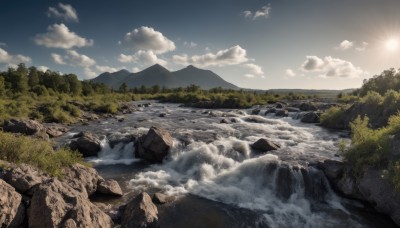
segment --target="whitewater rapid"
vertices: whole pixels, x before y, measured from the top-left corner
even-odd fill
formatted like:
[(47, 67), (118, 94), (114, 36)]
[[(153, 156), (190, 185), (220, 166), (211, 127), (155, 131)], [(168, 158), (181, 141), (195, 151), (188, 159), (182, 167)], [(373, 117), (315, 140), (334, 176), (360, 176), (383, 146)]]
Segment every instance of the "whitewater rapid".
[[(111, 143), (112, 140), (145, 134), (151, 126), (161, 127), (170, 132), (174, 139), (174, 144), (169, 155), (162, 164), (151, 165), (139, 170), (126, 181), (127, 188), (134, 192), (147, 191), (154, 192), (161, 191), (166, 194), (181, 197), (188, 195), (194, 195), (235, 207), (254, 211), (258, 216), (256, 223), (258, 227), (365, 227), (362, 218), (348, 211), (343, 205), (344, 200), (336, 195), (331, 189), (327, 180), (321, 171), (315, 168), (316, 162), (326, 159), (339, 159), (337, 145), (342, 136), (340, 132), (330, 132), (312, 124), (305, 124), (291, 117), (278, 118), (272, 115), (264, 116), (265, 109), (258, 115), (251, 115), (251, 110), (208, 110), (179, 107), (175, 104), (164, 104), (154, 103), (149, 107), (140, 109), (133, 114), (126, 115), (123, 123), (111, 119), (87, 126), (76, 127), (75, 131), (86, 130), (103, 135), (102, 149), (98, 156), (87, 160), (97, 166), (121, 164), (135, 166), (142, 161), (134, 157), (134, 142), (118, 141)], [(266, 138), (281, 145), (278, 150), (263, 154), (253, 150), (250, 145), (260, 138)], [(224, 119), (228, 120), (228, 124), (220, 122)]]

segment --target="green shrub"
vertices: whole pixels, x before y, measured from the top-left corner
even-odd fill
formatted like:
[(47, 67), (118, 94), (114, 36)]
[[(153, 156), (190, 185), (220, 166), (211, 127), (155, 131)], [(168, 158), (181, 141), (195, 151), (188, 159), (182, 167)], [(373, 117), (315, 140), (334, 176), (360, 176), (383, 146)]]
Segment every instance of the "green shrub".
[(344, 125), (344, 121), (345, 107), (332, 107), (329, 109), (320, 116), (320, 121), (322, 126), (324, 126), (332, 128), (341, 128), (346, 127), (342, 125)]
[(32, 138), (27, 136), (19, 136), (9, 133), (0, 132), (0, 159), (17, 164), (26, 163), (32, 165), (53, 176), (62, 177), (62, 168), (70, 166), (76, 163), (87, 164), (83, 162), (82, 154), (64, 148), (57, 151), (54, 151), (50, 142)]
[(384, 100), (382, 96), (378, 93), (374, 91), (369, 91), (366, 96), (362, 98), (362, 102), (367, 103), (365, 104), (379, 106), (383, 101)]

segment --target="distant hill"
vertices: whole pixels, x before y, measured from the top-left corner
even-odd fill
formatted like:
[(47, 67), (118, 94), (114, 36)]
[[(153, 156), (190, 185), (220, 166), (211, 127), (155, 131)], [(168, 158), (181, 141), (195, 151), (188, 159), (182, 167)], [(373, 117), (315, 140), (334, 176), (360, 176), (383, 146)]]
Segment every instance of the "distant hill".
[(173, 72), (168, 71), (167, 69), (158, 64), (156, 64), (142, 71), (135, 73), (131, 73), (126, 70), (122, 70), (117, 72), (111, 73), (106, 72), (91, 80), (97, 83), (103, 83), (114, 89), (118, 89), (125, 82), (130, 88), (143, 86), (150, 87), (154, 85), (164, 86), (169, 88), (186, 87), (192, 84), (200, 86), (203, 89), (209, 89), (217, 87), (221, 87), (227, 89), (238, 89), (240, 88), (226, 81), (212, 71), (197, 68), (191, 65), (183, 69)]

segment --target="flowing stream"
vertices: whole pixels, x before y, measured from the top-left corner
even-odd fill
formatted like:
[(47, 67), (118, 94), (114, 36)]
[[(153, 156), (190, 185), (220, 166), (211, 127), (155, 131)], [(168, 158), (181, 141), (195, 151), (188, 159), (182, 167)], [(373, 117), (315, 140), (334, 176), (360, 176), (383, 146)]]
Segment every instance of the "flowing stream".
[[(294, 118), (295, 116), (280, 118), (270, 115), (264, 116), (265, 110), (256, 115), (249, 114), (253, 110), (206, 110), (180, 107), (175, 104), (162, 104), (153, 102), (149, 107), (143, 107), (133, 114), (125, 115), (125, 119), (122, 123), (112, 118), (85, 126), (76, 125), (72, 127), (71, 132), (60, 139), (60, 143), (68, 141), (74, 133), (81, 131), (90, 131), (102, 136), (102, 150), (97, 157), (88, 158), (104, 177), (117, 179), (127, 194), (120, 200), (103, 199), (103, 201), (116, 204), (124, 202), (140, 191), (146, 191), (150, 193), (161, 191), (178, 199), (172, 203), (159, 207), (161, 227), (394, 227), (391, 221), (359, 203), (341, 198), (334, 193), (322, 172), (314, 167), (317, 161), (325, 159), (339, 159), (336, 145), (347, 132), (328, 131), (312, 124), (304, 124)], [(174, 145), (170, 154), (162, 164), (150, 165), (134, 157), (134, 146), (131, 139), (147, 132), (151, 126), (161, 127), (170, 132), (174, 139)], [(252, 150), (250, 144), (261, 138), (266, 138), (281, 145), (280, 149), (264, 154)], [(225, 118), (229, 123), (220, 123)]]

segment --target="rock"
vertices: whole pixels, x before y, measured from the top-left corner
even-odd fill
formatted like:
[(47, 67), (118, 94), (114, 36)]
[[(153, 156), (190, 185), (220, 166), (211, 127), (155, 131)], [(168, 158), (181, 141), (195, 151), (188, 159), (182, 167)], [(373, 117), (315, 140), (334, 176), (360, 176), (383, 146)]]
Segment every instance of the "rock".
[(101, 194), (118, 196), (122, 196), (123, 194), (122, 190), (117, 181), (110, 179), (111, 180), (102, 181), (98, 184), (97, 188), (97, 192)]
[(150, 162), (154, 162), (159, 163), (168, 155), (170, 149), (173, 145), (173, 139), (169, 133), (165, 130), (160, 128), (151, 127), (146, 135), (139, 138), (135, 144), (135, 156), (146, 160)]
[(400, 225), (400, 195), (389, 182), (388, 180), (382, 177), (382, 171), (373, 169), (369, 169), (365, 171), (363, 176), (360, 181), (359, 185), (359, 189), (363, 197), (375, 207), (375, 209), (382, 213), (388, 214), (393, 220), (397, 225)]
[(46, 126), (46, 133), (51, 137), (49, 138), (54, 138), (62, 136), (62, 135), (68, 131), (68, 128), (65, 127), (61, 125), (55, 124), (50, 125)]
[(251, 113), (253, 115), (258, 115), (260, 113), (261, 109), (259, 108), (255, 108), (257, 109), (253, 109)]
[(320, 113), (319, 113), (312, 111), (313, 112), (309, 112), (303, 115), (302, 119), (301, 117), (301, 122), (306, 123), (319, 123), (320, 121)]
[(224, 118), (224, 119), (221, 120), (220, 123), (225, 124), (229, 124), (230, 123), (229, 120), (228, 120)]
[(121, 226), (124, 228), (131, 228), (133, 227), (142, 228), (146, 227), (151, 228), (156, 228), (160, 227), (158, 221), (158, 212), (157, 208), (153, 203), (150, 196), (144, 192), (140, 194), (127, 204), (127, 205), (121, 219)]
[(121, 113), (126, 114), (131, 114), (136, 111), (136, 109), (134, 105), (130, 103), (124, 103), (120, 105), (118, 109)]
[(280, 145), (270, 141), (267, 139), (261, 138), (251, 145), (252, 148), (259, 151), (266, 152), (273, 150), (276, 150), (280, 148)]
[(276, 113), (277, 110), (275, 108), (271, 108), (269, 109), (266, 111), (265, 111), (264, 115), (266, 115), (272, 113)]
[(289, 112), (300, 112), (300, 109), (298, 108), (292, 107), (288, 107), (285, 109)]
[(160, 112), (159, 117), (164, 117), (168, 114), (164, 113), (161, 113)]
[(315, 111), (319, 109), (317, 107), (314, 103), (310, 102), (303, 102), (305, 103), (301, 103), (299, 106), (299, 109), (302, 111)]
[(14, 164), (7, 170), (6, 171), (4, 177), (3, 177), (5, 181), (15, 188), (18, 192), (25, 194), (31, 195), (33, 193), (28, 191), (37, 185), (50, 178), (49, 176), (45, 174), (35, 167), (32, 166), (27, 164), (22, 164), (18, 165), (18, 166)]
[(287, 110), (282, 109), (280, 110), (276, 110), (275, 115), (275, 116), (280, 117), (287, 117), (289, 115)]
[(176, 197), (174, 196), (169, 196), (159, 192), (153, 195), (153, 202), (157, 204), (163, 204), (172, 202), (176, 200)]
[(122, 143), (123, 144), (127, 144), (135, 141), (136, 138), (135, 135), (131, 134), (126, 134), (119, 132), (114, 132), (107, 135), (108, 142), (111, 148), (113, 148), (118, 144)]
[(78, 150), (81, 154), (82, 152), (83, 157), (97, 156), (98, 152), (100, 152), (101, 148), (101, 142), (99, 138), (95, 135), (89, 132), (81, 132), (78, 139), (70, 142), (69, 147), (73, 150)]
[(15, 189), (4, 181), (0, 179), (0, 227), (20, 227), (24, 221), (25, 215), (25, 207), (22, 202), (22, 198), (20, 194), (15, 191)]
[(294, 180), (291, 171), (291, 167), (285, 164), (281, 164), (283, 165), (280, 165), (277, 171), (276, 180), (276, 193), (278, 197), (285, 200), (289, 199), (293, 192), (292, 184)]
[(271, 121), (267, 119), (260, 116), (247, 116), (242, 119), (246, 122), (255, 123), (271, 123)]
[(113, 223), (110, 217), (89, 201), (85, 194), (77, 191), (66, 184), (56, 179), (51, 179), (44, 182), (35, 189), (34, 194), (31, 201), (31, 205), (29, 211), (29, 227), (39, 227), (44, 228), (63, 227), (112, 227)]
[(94, 168), (86, 167), (80, 164), (76, 164), (71, 167), (63, 169), (64, 176), (62, 182), (68, 184), (69, 186), (87, 197), (88, 197), (96, 193), (99, 184), (105, 181), (98, 173)]
[(343, 171), (345, 166), (343, 162), (335, 160), (328, 159), (321, 162), (318, 162), (317, 167), (321, 169), (327, 177), (329, 179), (333, 180), (337, 180), (342, 177)]
[(12, 119), (8, 120), (4, 121), (3, 129), (5, 132), (20, 133), (26, 135), (31, 135), (40, 138), (48, 140), (50, 138), (49, 137), (46, 133), (46, 129), (43, 125), (38, 122), (34, 120), (23, 120)]
[(286, 107), (285, 106), (283, 103), (278, 103), (280, 102), (276, 103), (275, 107), (278, 109), (282, 109)]

